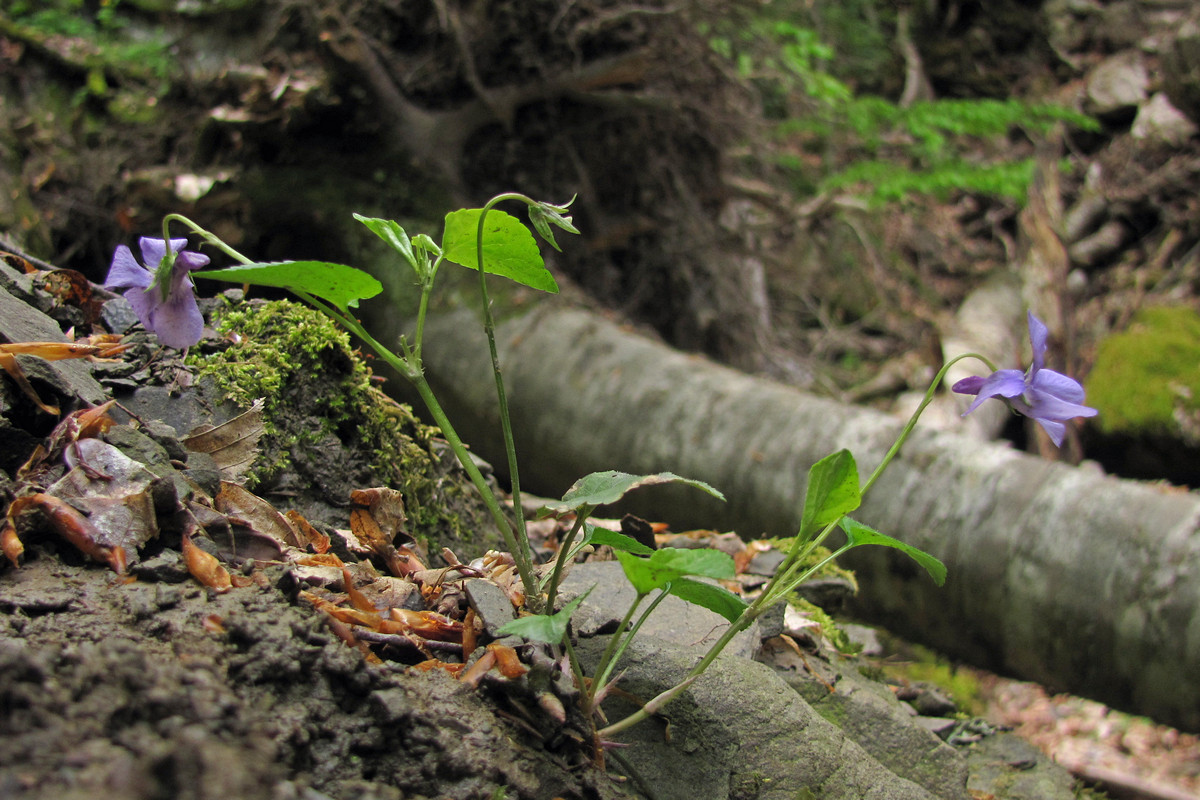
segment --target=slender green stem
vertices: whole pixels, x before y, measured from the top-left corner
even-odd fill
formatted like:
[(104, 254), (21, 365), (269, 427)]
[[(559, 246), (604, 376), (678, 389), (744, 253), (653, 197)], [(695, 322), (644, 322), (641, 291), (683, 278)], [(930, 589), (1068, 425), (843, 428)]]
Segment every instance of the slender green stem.
[(163, 223), (163, 233), (165, 241), (169, 241), (168, 229), (170, 222), (177, 221), (191, 228), (192, 232), (200, 236), (209, 244), (220, 250), (236, 260), (244, 264), (250, 264), (254, 262), (228, 245), (217, 236), (183, 215), (173, 213), (165, 216)]
[[(611, 654), (607, 662), (602, 659), (598, 669), (596, 681), (593, 685), (593, 693), (601, 691), (603, 687), (609, 680), (613, 671), (630, 643), (636, 636), (642, 626), (650, 616), (669, 594), (670, 584), (669, 582), (659, 593), (651, 603), (641, 614), (636, 622), (626, 635), (620, 637), (620, 643)], [(640, 603), (644, 595), (640, 595), (635, 604)], [(623, 625), (614, 636), (614, 640), (623, 629)], [(632, 614), (632, 608), (626, 619)], [(607, 655), (610, 648), (606, 648)]]
[(694, 672), (678, 684), (663, 692), (645, 704), (642, 708), (625, 718), (596, 732), (596, 737), (602, 741), (611, 740), (611, 737), (656, 713), (699, 678), (699, 673)]
[(576, 685), (580, 690), (581, 696), (582, 709), (586, 717), (590, 720), (593, 711), (592, 694), (584, 689), (587, 683), (572, 643), (569, 633), (564, 639), (565, 648)]
[(419, 361), (422, 350), (424, 328), (430, 299), (438, 268), (443, 258), (439, 255), (437, 261), (430, 270), (427, 277), (422, 276), (421, 291), (414, 338), (413, 351), (414, 356)]
[(600, 683), (600, 678), (609, 664), (637, 609), (647, 595), (643, 593), (639, 593), (630, 606), (605, 648), (597, 665), (597, 677), (593, 684), (592, 697), (598, 691), (597, 687)]
[(510, 488), (517, 524), (517, 549), (513, 551), (515, 561), (532, 565), (532, 553), (529, 545), (521, 502), (519, 473), (515, 445), (506, 393), (499, 361), (495, 335), (495, 325), (488, 293), (483, 254), (484, 225), (487, 214), (498, 203), (508, 200), (519, 200), (529, 205), (535, 204), (530, 198), (518, 193), (504, 193), (489, 200), (482, 209), (478, 221), (476, 246), (477, 266), (479, 273), (484, 328), (488, 341), (497, 393), (502, 433), (508, 461)]
[(976, 358), (983, 362), (993, 373), (996, 369), (989, 359), (981, 355), (973, 353), (967, 353), (958, 356), (946, 362), (935, 376), (930, 385), (921, 403), (910, 417), (905, 426), (888, 452), (865, 483), (861, 486), (860, 494), (865, 495), (893, 459), (899, 452), (914, 428), (924, 410), (932, 400), (937, 390), (949, 369), (959, 361), (968, 358)]
[(591, 512), (591, 507), (585, 506), (577, 510), (575, 521), (571, 529), (560, 545), (552, 574), (548, 586), (546, 608), (548, 613), (553, 613), (555, 600), (565, 563), (570, 559), (570, 548), (576, 537), (585, 524), (587, 518)]

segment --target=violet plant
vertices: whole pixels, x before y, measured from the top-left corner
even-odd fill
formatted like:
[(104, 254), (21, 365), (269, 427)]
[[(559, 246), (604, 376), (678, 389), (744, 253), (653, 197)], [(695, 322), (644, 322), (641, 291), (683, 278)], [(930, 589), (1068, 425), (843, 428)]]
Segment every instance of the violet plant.
[[(384, 346), (368, 333), (351, 311), (383, 288), (369, 273), (344, 265), (316, 261), (254, 262), (190, 220), (174, 213), (164, 219), (162, 239), (141, 239), (144, 267), (125, 246), (117, 249), (106, 285), (124, 290), (142, 322), (170, 347), (188, 347), (201, 338), (190, 277), (284, 288), (347, 328), (413, 385), (491, 513), (515, 563), (531, 614), (507, 623), (500, 631), (563, 649), (581, 694), (582, 711), (590, 722), (612, 686), (614, 670), (643, 623), (668, 594), (707, 608), (724, 617), (729, 626), (682, 682), (654, 698), (631, 716), (595, 731), (597, 756), (615, 735), (659, 710), (702, 675), (728, 643), (772, 606), (789, 598), (800, 584), (852, 548), (869, 545), (892, 547), (913, 558), (941, 586), (947, 568), (935, 557), (849, 517), (900, 450), (952, 365), (965, 358), (978, 358), (992, 373), (959, 381), (952, 390), (977, 396), (966, 414), (991, 397), (1003, 400), (1015, 411), (1037, 420), (1058, 446), (1063, 440), (1066, 420), (1097, 413), (1083, 404), (1084, 392), (1076, 381), (1043, 367), (1048, 331), (1031, 313), (1028, 318), (1034, 360), (1028, 371), (999, 370), (984, 356), (969, 353), (948, 361), (933, 379), (923, 399), (879, 465), (863, 483), (853, 455), (844, 448), (810, 467), (799, 529), (774, 576), (750, 603), (712, 581), (734, 578), (733, 558), (717, 550), (652, 549), (626, 536), (592, 525), (588, 520), (597, 508), (614, 503), (641, 486), (679, 482), (723, 499), (714, 487), (667, 472), (643, 476), (608, 470), (583, 477), (559, 501), (547, 504), (538, 514), (574, 520), (551, 569), (536, 570), (520, 512), (513, 527), (426, 380), (421, 356), (425, 319), (436, 276), (445, 261), (479, 271), (484, 329), (488, 338), (515, 508), (521, 509), (519, 473), (487, 287), (487, 274), (500, 275), (540, 291), (558, 291), (528, 227), (494, 206), (505, 201), (524, 202), (536, 233), (557, 250), (553, 227), (577, 234), (566, 205), (539, 202), (519, 193), (505, 193), (477, 209), (462, 209), (447, 214), (441, 244), (422, 233), (410, 237), (396, 221), (354, 216), (396, 251), (416, 275), (420, 296), (413, 340), (401, 337), (397, 352)], [(555, 611), (558, 588), (565, 569), (586, 547), (611, 545), (637, 595), (588, 680), (572, 646), (568, 624), (583, 595)], [(168, 236), (171, 222), (183, 224), (203, 240), (239, 262), (238, 266), (194, 273), (208, 258), (184, 249), (186, 240)], [(838, 529), (845, 543), (814, 564), (813, 554)]]

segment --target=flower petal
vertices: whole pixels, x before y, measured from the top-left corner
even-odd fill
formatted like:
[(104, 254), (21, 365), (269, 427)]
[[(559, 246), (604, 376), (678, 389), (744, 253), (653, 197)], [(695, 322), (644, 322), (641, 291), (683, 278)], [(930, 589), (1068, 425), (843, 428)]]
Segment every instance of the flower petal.
[(203, 319), (198, 308), (196, 300), (189, 286), (185, 291), (172, 293), (166, 302), (160, 303), (151, 311), (151, 328), (157, 336), (162, 344), (177, 349), (184, 349), (196, 344), (201, 337), (203, 330)]
[(1039, 420), (1065, 420), (1077, 417), (1090, 417), (1099, 414), (1096, 409), (1062, 399), (1037, 388), (1031, 388), (1028, 393), (1028, 397), (1030, 408), (1027, 415)]
[(985, 376), (969, 376), (954, 383), (951, 388), (951, 392), (976, 395), (986, 380)]
[(154, 308), (161, 302), (160, 292), (154, 287), (133, 287), (124, 292), (124, 296), (129, 302), (142, 325), (148, 330), (153, 330), (152, 324)]
[(1044, 429), (1056, 447), (1060, 447), (1064, 438), (1066, 427), (1063, 423), (1038, 418), (1037, 421)]
[(1073, 403), (1082, 403), (1086, 396), (1083, 388), (1077, 381), (1053, 370), (1045, 369), (1038, 372), (1031, 382), (1031, 388), (1051, 394), (1062, 400)]
[(179, 252), (176, 259), (176, 270), (182, 269), (189, 271), (200, 269), (208, 265), (210, 261), (209, 257), (197, 252), (184, 250)]
[(1010, 369), (996, 371), (985, 379), (979, 389), (977, 398), (968, 408), (964, 415), (970, 413), (986, 400), (992, 397), (1012, 398), (1020, 396), (1026, 389), (1024, 375), (1020, 370)]
[(111, 289), (122, 289), (132, 287), (147, 288), (151, 282), (151, 273), (143, 266), (136, 261), (129, 247), (121, 245), (116, 248), (109, 271), (105, 279), (104, 286)]
[[(152, 271), (158, 267), (166, 252), (163, 239), (151, 237), (140, 237), (139, 242), (144, 264)], [(170, 246), (172, 251), (177, 253), (185, 247), (187, 242), (185, 238), (170, 239)]]
[(1044, 358), (1047, 347), (1048, 327), (1044, 324), (1029, 311), (1028, 316), (1028, 325), (1033, 357), (1030, 373), (1032, 377), (1041, 370), (1044, 364)]

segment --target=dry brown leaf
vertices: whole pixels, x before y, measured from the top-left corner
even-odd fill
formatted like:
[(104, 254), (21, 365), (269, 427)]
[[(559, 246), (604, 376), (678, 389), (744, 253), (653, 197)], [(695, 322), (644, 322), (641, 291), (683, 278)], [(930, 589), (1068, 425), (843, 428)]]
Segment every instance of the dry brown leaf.
[(404, 533), (406, 520), (402, 493), (385, 486), (351, 491), (351, 502), (356, 506), (351, 513), (351, 531), (356, 537), (387, 565), (389, 572), (398, 577), (407, 576), (425, 567), (416, 554), (405, 548), (399, 553), (394, 545), (397, 536)]
[(48, 489), (48, 493), (66, 500), (85, 513), (95, 529), (99, 544), (109, 547), (123, 547), (133, 562), (137, 560), (137, 550), (158, 535), (157, 518), (153, 496), (154, 487), (160, 479), (140, 462), (130, 458), (117, 448), (99, 439), (85, 437), (64, 451), (64, 461), (71, 470)]
[(18, 498), (11, 503), (8, 511), (9, 519), (14, 520), (28, 510), (36, 510), (40, 512), (51, 530), (69, 542), (86, 555), (97, 561), (107, 564), (117, 573), (123, 575), (127, 565), (125, 549), (121, 546), (109, 547), (100, 542), (100, 533), (84, 515), (61, 499), (44, 493), (37, 493), (32, 495)]
[(3, 553), (16, 568), (20, 568), (20, 561), (24, 551), (23, 545), (16, 533), (12, 524), (6, 521), (0, 531), (0, 549)]
[(267, 535), (280, 544), (300, 548), (305, 545), (287, 520), (273, 505), (250, 492), (238, 484), (222, 480), (220, 484), (220, 489), (214, 501), (215, 508), (222, 513), (245, 523), (256, 532)]
[(185, 533), (182, 538), (182, 549), (185, 563), (190, 574), (204, 585), (213, 589), (220, 594), (230, 591), (232, 587), (231, 576), (216, 557), (196, 546), (190, 535)]
[(264, 400), (260, 398), (254, 401), (248, 411), (218, 426), (194, 432), (182, 439), (183, 444), (190, 450), (211, 455), (227, 481), (239, 481), (252, 465), (259, 452), (257, 445), (263, 433), (263, 412)]
[(317, 554), (324, 554), (330, 549), (331, 545), (330, 537), (320, 531), (313, 526), (295, 509), (285, 512), (285, 517), (292, 526), (299, 540), (303, 542)]

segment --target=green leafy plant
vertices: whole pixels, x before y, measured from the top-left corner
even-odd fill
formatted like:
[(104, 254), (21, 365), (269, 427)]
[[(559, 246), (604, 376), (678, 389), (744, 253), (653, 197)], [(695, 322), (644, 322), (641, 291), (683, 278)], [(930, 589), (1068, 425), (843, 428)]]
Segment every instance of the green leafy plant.
[(80, 96), (109, 94), (108, 79), (115, 76), (152, 84), (157, 93), (164, 90), (173, 62), (170, 53), (171, 42), (160, 28), (130, 36), (131, 19), (121, 7), (121, 0), (113, 0), (97, 4), (76, 0), (13, 0), (0, 13), (0, 31), (63, 54), (64, 59), (87, 70), (85, 85)]
[[(557, 292), (557, 285), (545, 265), (533, 234), (518, 219), (493, 207), (508, 200), (526, 205), (534, 231), (557, 249), (552, 228), (578, 234), (567, 211), (570, 206), (539, 202), (519, 193), (500, 194), (482, 207), (448, 213), (440, 245), (424, 233), (411, 236), (394, 221), (354, 216), (393, 249), (416, 277), (420, 298), (413, 339), (402, 338), (395, 353), (373, 338), (350, 311), (383, 289), (375, 278), (350, 266), (314, 261), (254, 262), (183, 216), (170, 214), (164, 221), (162, 239), (142, 238), (143, 264), (125, 247), (118, 248), (107, 283), (122, 288), (145, 325), (180, 348), (196, 342), (200, 335), (191, 278), (285, 288), (353, 333), (415, 387), (494, 519), (513, 558), (531, 614), (506, 624), (500, 631), (544, 643), (565, 654), (578, 687), (585, 718), (594, 725), (597, 708), (611, 687), (616, 666), (643, 624), (669, 594), (715, 612), (730, 624), (682, 682), (655, 697), (633, 714), (594, 732), (598, 759), (612, 737), (663, 707), (701, 676), (729, 642), (774, 604), (790, 600), (799, 585), (852, 548), (869, 545), (891, 547), (916, 560), (940, 586), (947, 573), (939, 559), (849, 517), (905, 442), (951, 366), (962, 358), (977, 357), (992, 369), (991, 376), (966, 378), (954, 390), (978, 396), (970, 410), (992, 396), (1004, 400), (1015, 410), (1036, 419), (1061, 441), (1064, 420), (1095, 411), (1082, 406), (1083, 390), (1073, 380), (1043, 368), (1046, 328), (1029, 316), (1035, 361), (1028, 371), (998, 370), (984, 357), (968, 353), (947, 363), (933, 380), (923, 400), (881, 462), (863, 483), (851, 452), (840, 449), (810, 467), (799, 532), (790, 540), (783, 562), (761, 592), (749, 603), (714, 582), (735, 577), (733, 559), (717, 550), (652, 549), (624, 535), (600, 529), (588, 522), (594, 511), (642, 487), (671, 483), (681, 484), (723, 499), (717, 488), (667, 472), (644, 476), (609, 470), (584, 476), (558, 501), (543, 506), (539, 515), (574, 519), (550, 571), (538, 576), (521, 513), (513, 526), (433, 392), (425, 376), (421, 353), (430, 295), (443, 262), (478, 271), (484, 328), (489, 342), (514, 506), (521, 509), (519, 473), (488, 292), (487, 275), (498, 275), (542, 291)], [(557, 591), (565, 569), (586, 546), (603, 544), (612, 547), (636, 596), (589, 678), (572, 648), (569, 619), (586, 594), (556, 610)], [(169, 239), (169, 225), (179, 223), (240, 263), (229, 268), (204, 271), (208, 257), (184, 249), (186, 239)], [(846, 541), (835, 549), (823, 550), (825, 541), (838, 530)]]
[[(942, 99), (915, 102), (905, 106), (879, 96), (857, 92), (832, 72), (835, 53), (814, 28), (804, 24), (791, 4), (768, 3), (746, 20), (738, 20), (709, 31), (711, 47), (734, 64), (739, 74), (758, 90), (765, 118), (774, 120), (774, 147), (767, 156), (805, 192), (851, 192), (875, 203), (897, 202), (920, 194), (944, 198), (956, 191), (998, 196), (1023, 203), (1034, 172), (1034, 160), (990, 157), (993, 143), (1017, 129), (1043, 135), (1059, 123), (1085, 130), (1098, 130), (1096, 120), (1063, 106), (1008, 99)], [(815, 164), (813, 154), (822, 154)]]

